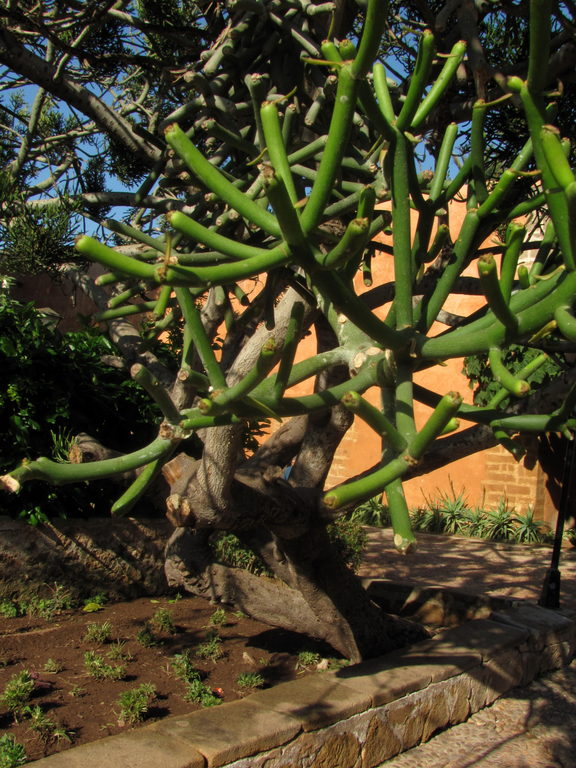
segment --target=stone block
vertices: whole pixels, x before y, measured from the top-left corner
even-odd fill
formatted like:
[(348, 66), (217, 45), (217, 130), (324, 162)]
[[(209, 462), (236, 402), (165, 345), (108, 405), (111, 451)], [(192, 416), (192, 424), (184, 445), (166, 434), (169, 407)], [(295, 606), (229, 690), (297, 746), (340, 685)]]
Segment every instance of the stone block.
[(76, 747), (36, 761), (35, 766), (50, 768), (101, 768), (105, 766), (128, 768), (203, 768), (205, 764), (204, 757), (191, 745), (172, 736), (158, 733), (153, 725), (139, 728), (127, 733), (106, 738)]
[(496, 612), (493, 616), (494, 620), (511, 626), (524, 627), (529, 630), (532, 634), (537, 633), (546, 645), (558, 642), (570, 642), (574, 648), (576, 633), (576, 622), (556, 611), (535, 605), (526, 604)]
[(327, 672), (289, 682), (254, 694), (249, 698), (254, 704), (290, 717), (305, 731), (309, 731), (324, 727), (368, 709), (372, 706), (372, 699), (370, 694), (360, 688), (356, 688), (339, 679), (335, 673)]
[(491, 688), (501, 695), (514, 687), (521, 685), (524, 675), (523, 662), (524, 660), (519, 649), (508, 649), (488, 660), (483, 666), (483, 671), (485, 672)]
[(476, 651), (484, 662), (511, 647), (519, 647), (528, 637), (528, 630), (525, 626), (509, 625), (488, 619), (478, 619), (440, 633), (431, 641), (436, 643), (438, 650), (454, 650), (463, 651), (469, 653)]
[(351, 687), (371, 697), (372, 707), (381, 706), (407, 695), (423, 689), (433, 683), (450, 678), (481, 663), (481, 659), (478, 653), (469, 653), (464, 648), (458, 649), (439, 646), (434, 640), (427, 640), (408, 649), (394, 652), (380, 658), (338, 671), (335, 676)]
[(464, 722), (470, 714), (469, 690), (468, 675), (464, 674), (452, 678), (444, 683), (444, 692), (449, 710), (449, 719), (451, 724), (456, 724)]
[(368, 727), (365, 742), (362, 751), (362, 768), (374, 768), (399, 753), (402, 747), (402, 743), (386, 720), (376, 716), (372, 718)]
[(540, 667), (539, 671), (544, 672), (554, 669), (558, 669), (568, 664), (574, 655), (574, 648), (572, 644), (568, 642), (551, 643), (545, 646), (541, 654)]
[(420, 743), (425, 726), (426, 715), (425, 709), (422, 703), (423, 697), (421, 692), (391, 703), (387, 709), (387, 719), (395, 734), (401, 742), (403, 751), (412, 747)]
[(333, 733), (325, 738), (319, 751), (310, 764), (310, 768), (354, 768), (357, 764), (360, 753), (360, 745), (354, 735), (350, 733)]
[(446, 727), (450, 721), (450, 716), (448, 703), (443, 682), (430, 687), (422, 697), (422, 708), (423, 726), (421, 738), (422, 741), (428, 741), (437, 731)]
[(247, 756), (266, 751), (283, 744), (294, 738), (300, 730), (299, 721), (286, 714), (252, 703), (250, 698), (229, 703), (224, 706), (194, 712), (188, 715), (168, 718), (150, 727), (169, 739), (174, 738), (189, 744), (205, 757), (208, 768), (220, 766)]

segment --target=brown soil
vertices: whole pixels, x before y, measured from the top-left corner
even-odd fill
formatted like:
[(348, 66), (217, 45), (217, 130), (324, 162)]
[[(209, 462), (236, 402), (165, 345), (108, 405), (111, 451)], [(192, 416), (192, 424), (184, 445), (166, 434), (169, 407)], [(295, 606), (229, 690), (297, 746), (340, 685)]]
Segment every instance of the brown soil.
[[(235, 680), (242, 671), (260, 673), (267, 687), (309, 671), (298, 669), (298, 652), (311, 649), (325, 657), (334, 653), (304, 636), (269, 627), (228, 610), (223, 626), (210, 627), (210, 618), (217, 607), (202, 599), (186, 597), (179, 599), (146, 597), (127, 602), (108, 604), (96, 613), (86, 613), (81, 609), (63, 612), (47, 620), (36, 617), (0, 618), (0, 698), (8, 681), (19, 671), (28, 670), (37, 682), (29, 705), (40, 705), (46, 716), (65, 729), (70, 738), (41, 738), (23, 717), (18, 724), (0, 703), (0, 733), (11, 733), (25, 748), (29, 759), (36, 759), (87, 742), (120, 732), (131, 726), (120, 724), (118, 698), (121, 693), (149, 682), (157, 688), (157, 698), (147, 714), (145, 722), (191, 711), (201, 706), (184, 700), (186, 685), (174, 675), (170, 658), (187, 649), (205, 684), (226, 703), (244, 695)], [(126, 675), (121, 681), (97, 680), (88, 674), (84, 662), (84, 653), (92, 650), (105, 657), (119, 643), (125, 643), (123, 650), (132, 656), (126, 663)], [(171, 634), (152, 628), (158, 644), (148, 648), (136, 639), (136, 634), (146, 626), (158, 609), (170, 611), (176, 631)], [(223, 657), (215, 661), (198, 658), (194, 652), (214, 628), (222, 639)], [(110, 622), (112, 629), (112, 643), (100, 644), (84, 639), (88, 624)], [(47, 673), (45, 666), (49, 659), (57, 663), (61, 671)], [(120, 663), (106, 659), (109, 664)]]

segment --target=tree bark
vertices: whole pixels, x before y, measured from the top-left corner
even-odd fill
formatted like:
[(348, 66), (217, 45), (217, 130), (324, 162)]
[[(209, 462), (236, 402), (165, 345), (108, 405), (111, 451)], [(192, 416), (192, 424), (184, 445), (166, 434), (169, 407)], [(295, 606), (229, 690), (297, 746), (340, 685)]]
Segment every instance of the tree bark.
[(246, 571), (213, 562), (207, 546), (207, 531), (195, 532), (181, 526), (175, 530), (166, 547), (166, 575), (169, 584), (213, 601), (233, 605), (263, 623), (308, 635), (325, 642), (354, 663), (426, 637), (426, 633), (419, 625), (385, 614), (372, 602), (356, 577), (344, 567), (331, 550), (330, 542), (325, 541), (326, 532), (319, 529), (291, 541), (288, 546), (283, 542), (282, 560), (278, 560), (281, 572), (292, 571), (291, 584), (264, 576), (256, 576)]

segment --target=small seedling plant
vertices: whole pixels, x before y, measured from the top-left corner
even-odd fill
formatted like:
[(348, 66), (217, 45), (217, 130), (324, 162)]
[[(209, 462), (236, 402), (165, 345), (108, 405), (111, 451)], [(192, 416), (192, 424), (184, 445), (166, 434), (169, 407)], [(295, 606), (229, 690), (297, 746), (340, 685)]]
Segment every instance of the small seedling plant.
[(64, 665), (60, 661), (50, 658), (45, 662), (43, 668), (44, 672), (51, 674), (57, 674), (64, 669)]
[(100, 680), (108, 679), (111, 680), (120, 680), (124, 678), (126, 674), (126, 666), (123, 664), (108, 664), (103, 657), (94, 651), (87, 651), (84, 655), (84, 665), (88, 674), (95, 679)]
[(118, 697), (117, 704), (119, 708), (119, 712), (117, 713), (119, 725), (134, 725), (144, 720), (149, 710), (150, 706), (157, 698), (157, 694), (156, 687), (150, 683), (143, 683), (136, 688), (125, 691)]
[(205, 708), (217, 705), (221, 703), (221, 699), (205, 684), (199, 679), (191, 680), (187, 685), (187, 689), (184, 695), (184, 700), (194, 703), (198, 703)]
[(5, 687), (0, 699), (0, 707), (4, 708), (13, 716), (15, 723), (22, 717), (23, 713), (31, 698), (35, 685), (33, 678), (28, 670), (22, 670), (11, 677)]
[(303, 650), (298, 653), (296, 668), (298, 670), (304, 671), (316, 666), (320, 663), (321, 658), (319, 654), (315, 652), (307, 650)]
[(160, 644), (160, 640), (158, 638), (154, 633), (148, 622), (136, 633), (136, 641), (141, 645), (146, 648), (158, 646)]
[(173, 619), (173, 615), (167, 608), (159, 608), (154, 614), (150, 622), (153, 627), (159, 631), (169, 634), (175, 634), (177, 631)]
[(199, 658), (215, 661), (222, 657), (224, 654), (222, 647), (222, 640), (216, 631), (210, 634), (209, 634), (204, 642), (198, 645), (195, 652), (196, 656)]
[(179, 679), (187, 683), (200, 679), (200, 672), (195, 667), (193, 663), (188, 650), (186, 650), (179, 654), (175, 654), (170, 662), (173, 673)]
[(11, 734), (6, 733), (0, 736), (0, 768), (17, 768), (25, 764), (28, 759), (24, 746), (17, 742)]
[(27, 724), (29, 728), (37, 734), (45, 744), (63, 739), (71, 741), (71, 736), (64, 727), (48, 717), (40, 705), (26, 706), (23, 711), (23, 715), (27, 718)]
[(236, 684), (240, 690), (241, 693), (244, 694), (263, 687), (265, 683), (265, 681), (262, 675), (258, 673), (244, 672), (238, 675), (236, 679)]
[(115, 661), (121, 661), (128, 662), (133, 660), (133, 654), (127, 649), (125, 641), (117, 640), (110, 648), (106, 655), (108, 659)]
[(222, 608), (217, 608), (211, 615), (208, 622), (210, 626), (218, 627), (223, 626), (226, 622), (226, 611)]
[(108, 621), (101, 623), (91, 623), (87, 625), (86, 631), (83, 640), (86, 642), (91, 642), (101, 644), (109, 643), (112, 639), (112, 624)]

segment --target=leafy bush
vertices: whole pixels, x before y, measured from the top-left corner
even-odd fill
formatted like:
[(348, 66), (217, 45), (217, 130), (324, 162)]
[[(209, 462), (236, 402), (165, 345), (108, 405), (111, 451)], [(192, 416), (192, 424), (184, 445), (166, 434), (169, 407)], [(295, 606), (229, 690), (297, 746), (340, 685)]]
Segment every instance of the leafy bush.
[(413, 526), (417, 530), (432, 533), (442, 533), (484, 538), (493, 541), (509, 541), (519, 543), (545, 543), (549, 537), (549, 529), (545, 522), (534, 518), (534, 511), (529, 507), (524, 515), (516, 512), (514, 507), (510, 507), (506, 499), (502, 499), (495, 509), (469, 508), (462, 493), (456, 494), (452, 488), (452, 496), (441, 492), (436, 499), (427, 499), (426, 506), (412, 510), (410, 514)]
[[(147, 394), (122, 371), (103, 362), (103, 356), (117, 353), (112, 343), (95, 330), (88, 329), (63, 335), (45, 325), (40, 314), (33, 305), (20, 303), (2, 294), (0, 298), (0, 472), (8, 472), (23, 460), (45, 454), (61, 461), (71, 435), (86, 431), (107, 446), (123, 451), (130, 450), (152, 438), (159, 415)], [(15, 516), (25, 517), (33, 524), (58, 515), (108, 514), (111, 503), (119, 493), (112, 483), (103, 481), (90, 487), (89, 496), (83, 483), (54, 488), (40, 483), (25, 485), (17, 496), (6, 497), (3, 501), (3, 512)]]
[(353, 570), (357, 570), (360, 565), (363, 551), (366, 544), (367, 536), (361, 523), (354, 520), (343, 518), (338, 518), (335, 522), (330, 524), (327, 528), (328, 534), (330, 538), (346, 565)]
[(350, 515), (349, 519), (364, 525), (376, 527), (387, 527), (391, 525), (391, 520), (388, 507), (381, 502), (380, 496), (372, 498), (355, 508)]
[[(231, 567), (242, 568), (257, 575), (274, 576), (259, 556), (242, 544), (239, 538), (233, 534), (220, 532), (211, 537), (211, 545), (215, 559)], [(328, 535), (347, 565), (355, 571), (360, 565), (363, 550), (366, 544), (367, 536), (361, 519), (339, 518), (333, 523), (327, 526)]]

